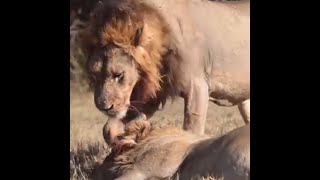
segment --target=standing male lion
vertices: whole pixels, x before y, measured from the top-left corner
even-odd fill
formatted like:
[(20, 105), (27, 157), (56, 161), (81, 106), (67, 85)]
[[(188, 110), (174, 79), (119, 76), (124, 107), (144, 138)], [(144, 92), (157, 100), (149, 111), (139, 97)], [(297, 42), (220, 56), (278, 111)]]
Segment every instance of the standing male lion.
[[(88, 28), (83, 35), (83, 44), (88, 57), (88, 67), (89, 73), (94, 81), (95, 91), (94, 99), (97, 108), (113, 119), (119, 119), (125, 123), (136, 117), (135, 111), (143, 112), (149, 119), (158, 109), (159, 105), (164, 105), (167, 97), (180, 96), (185, 99), (184, 122), (183, 129), (202, 135), (204, 131), (209, 100), (219, 105), (228, 106), (238, 105), (241, 113), (246, 123), (250, 121), (249, 111), (250, 83), (250, 1), (220, 2), (215, 2), (204, 0), (107, 0), (98, 2)], [(122, 127), (116, 124), (110, 135), (111, 139), (123, 131), (115, 127)]]

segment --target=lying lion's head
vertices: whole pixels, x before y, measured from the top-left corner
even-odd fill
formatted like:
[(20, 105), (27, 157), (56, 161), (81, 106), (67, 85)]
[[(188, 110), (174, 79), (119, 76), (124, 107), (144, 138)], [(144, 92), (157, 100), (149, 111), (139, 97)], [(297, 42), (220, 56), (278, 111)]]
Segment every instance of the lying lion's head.
[(105, 113), (109, 116), (121, 118), (125, 116), (132, 98), (140, 101), (144, 101), (156, 96), (156, 92), (160, 89), (161, 78), (160, 74), (161, 62), (160, 64), (161, 57), (166, 51), (164, 43), (167, 30), (163, 27), (159, 26), (161, 20), (153, 19), (149, 23), (149, 19), (144, 17), (147, 14), (156, 14), (146, 7), (135, 5), (135, 3), (127, 4), (123, 1), (114, 2), (106, 1), (100, 6), (96, 8), (88, 29), (85, 33), (83, 44), (88, 56), (88, 67), (89, 73), (92, 78), (95, 90), (95, 103), (97, 108)]

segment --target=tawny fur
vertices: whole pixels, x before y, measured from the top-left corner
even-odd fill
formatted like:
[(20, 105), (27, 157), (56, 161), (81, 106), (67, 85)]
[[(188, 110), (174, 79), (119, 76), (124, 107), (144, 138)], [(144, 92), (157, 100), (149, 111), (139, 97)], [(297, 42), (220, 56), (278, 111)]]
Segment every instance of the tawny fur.
[(250, 123), (242, 127), (236, 129), (217, 139), (208, 139), (194, 144), (189, 148), (187, 152), (184, 160), (179, 167), (179, 168), (173, 177), (178, 180), (203, 179), (200, 177), (206, 177), (210, 176), (216, 179), (233, 180), (250, 180)]

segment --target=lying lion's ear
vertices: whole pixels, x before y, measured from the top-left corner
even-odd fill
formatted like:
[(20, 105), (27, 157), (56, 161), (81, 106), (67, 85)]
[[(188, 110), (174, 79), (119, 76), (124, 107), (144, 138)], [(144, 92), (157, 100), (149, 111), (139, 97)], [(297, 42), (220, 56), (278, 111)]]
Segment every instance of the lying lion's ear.
[(137, 30), (134, 37), (133, 44), (134, 46), (138, 46), (140, 41), (140, 38), (143, 32), (143, 25), (141, 28), (137, 29)]

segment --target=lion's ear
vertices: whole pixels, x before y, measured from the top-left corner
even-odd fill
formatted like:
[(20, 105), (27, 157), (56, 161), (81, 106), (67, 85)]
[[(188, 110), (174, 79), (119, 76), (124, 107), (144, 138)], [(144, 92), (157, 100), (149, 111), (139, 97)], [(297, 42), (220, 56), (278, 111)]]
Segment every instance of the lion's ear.
[(138, 28), (135, 34), (133, 41), (133, 46), (138, 46), (140, 41), (141, 36), (143, 32), (143, 26), (140, 28)]

